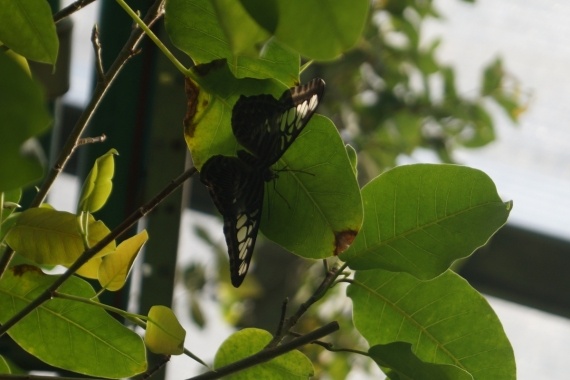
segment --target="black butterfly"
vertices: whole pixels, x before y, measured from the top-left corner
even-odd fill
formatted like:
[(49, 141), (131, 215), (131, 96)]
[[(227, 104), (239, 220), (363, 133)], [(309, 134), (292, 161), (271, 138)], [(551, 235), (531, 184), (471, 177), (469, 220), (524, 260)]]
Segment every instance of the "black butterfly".
[(277, 101), (272, 95), (241, 96), (233, 107), (231, 122), (233, 132), (237, 140), (247, 151), (239, 150), (236, 157), (217, 155), (211, 157), (202, 167), (200, 175), (224, 221), (224, 230), (230, 261), (231, 282), (235, 287), (239, 287), (243, 281), (248, 270), (261, 220), (264, 192), (264, 183), (276, 177), (270, 167), (277, 162), (301, 132), (315, 111), (323, 96), (325, 84), (323, 80), (316, 78), (307, 84), (287, 89)]

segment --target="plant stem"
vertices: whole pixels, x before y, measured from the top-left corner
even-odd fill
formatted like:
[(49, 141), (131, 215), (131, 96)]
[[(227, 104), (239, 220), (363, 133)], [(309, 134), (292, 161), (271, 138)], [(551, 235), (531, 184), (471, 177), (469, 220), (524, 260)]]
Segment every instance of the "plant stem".
[(303, 336), (296, 338), (289, 342), (272, 348), (266, 348), (254, 355), (209, 372), (193, 377), (187, 380), (199, 380), (218, 379), (233, 373), (240, 371), (258, 364), (263, 363), (317, 340), (338, 330), (339, 326), (336, 320)]
[(182, 64), (172, 53), (160, 40), (154, 33), (147, 25), (128, 5), (124, 0), (116, 0), (117, 2), (125, 11), (135, 22), (147, 35), (157, 46), (161, 51), (174, 65), (185, 77), (194, 77), (193, 73)]

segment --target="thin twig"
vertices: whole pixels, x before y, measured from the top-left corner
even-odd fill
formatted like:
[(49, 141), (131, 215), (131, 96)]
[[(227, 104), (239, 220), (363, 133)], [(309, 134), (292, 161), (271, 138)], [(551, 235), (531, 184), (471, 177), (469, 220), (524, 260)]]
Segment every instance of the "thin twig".
[[(333, 344), (328, 342), (324, 342), (319, 340), (316, 340), (311, 342), (311, 344), (319, 345), (329, 351), (334, 352), (341, 352), (352, 353), (366, 356), (370, 356), (368, 352), (349, 348), (335, 348)], [(301, 334), (294, 332), (289, 332), (289, 335), (296, 337), (302, 336)]]
[(76, 12), (95, 1), (96, 0), (78, 0), (73, 3), (55, 13), (53, 16), (54, 23), (56, 23)]
[(148, 202), (133, 213), (94, 246), (84, 251), (80, 257), (40, 295), (27, 305), (0, 327), (0, 337), (9, 329), (23, 318), (45, 302), (51, 299), (55, 291), (72, 275), (82, 266), (102, 249), (126, 232), (141, 218), (150, 212), (169, 195), (180, 187), (182, 183), (192, 176), (197, 170), (193, 167), (184, 172)]
[[(80, 117), (61, 150), (59, 155), (53, 167), (48, 174), (41, 187), (29, 207), (38, 207), (43, 203), (48, 193), (59, 174), (61, 173), (75, 149), (80, 138), (107, 91), (126, 63), (133, 55), (137, 45), (139, 44), (144, 35), (144, 31), (139, 28), (135, 28), (132, 32), (130, 36), (117, 57), (107, 72), (103, 81), (99, 80), (94, 91), (93, 96)], [(156, 22), (162, 14), (161, 12), (163, 0), (158, 0), (149, 8), (145, 21), (149, 26)], [(9, 248), (0, 259), (0, 279), (9, 264), (14, 254), (13, 250)]]
[(282, 332), (280, 335), (276, 335), (267, 346), (267, 348), (275, 347), (281, 342), (284, 337), (296, 324), (303, 314), (316, 302), (321, 299), (334, 282), (340, 273), (348, 266), (345, 263), (343, 266), (337, 269), (333, 269), (329, 271), (319, 286), (307, 301), (300, 305), (296, 313), (287, 319), (283, 325)]
[(280, 336), (282, 333), (283, 326), (286, 316), (287, 307), (288, 303), (288, 298), (286, 297), (283, 302), (282, 305), (281, 310), (281, 314), (278, 326), (276, 333), (277, 336)]
[(263, 363), (317, 340), (338, 330), (340, 325), (335, 321), (313, 331), (305, 335), (278, 346), (264, 349), (258, 353), (241, 360), (219, 368), (213, 371), (209, 372), (193, 377), (187, 380), (205, 380), (218, 379), (233, 373), (240, 371), (258, 364)]

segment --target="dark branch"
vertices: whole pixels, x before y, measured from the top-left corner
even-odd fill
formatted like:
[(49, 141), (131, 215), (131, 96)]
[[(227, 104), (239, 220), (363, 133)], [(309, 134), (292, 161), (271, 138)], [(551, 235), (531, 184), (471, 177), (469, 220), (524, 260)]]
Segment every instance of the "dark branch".
[(53, 17), (54, 23), (56, 23), (76, 12), (95, 1), (96, 0), (77, 0), (75, 2), (55, 13)]
[(319, 339), (336, 331), (340, 328), (336, 320), (303, 336), (296, 338), (289, 342), (272, 348), (266, 348), (258, 353), (239, 361), (206, 373), (193, 377), (187, 380), (199, 380), (218, 379), (233, 373), (240, 371), (258, 364), (266, 362), (279, 356)]

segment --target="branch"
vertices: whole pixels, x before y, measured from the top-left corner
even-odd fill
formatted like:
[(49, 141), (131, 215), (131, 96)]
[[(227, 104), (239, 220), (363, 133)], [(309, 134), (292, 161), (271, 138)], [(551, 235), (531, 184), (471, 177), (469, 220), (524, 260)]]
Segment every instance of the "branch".
[(53, 16), (54, 23), (56, 23), (76, 12), (95, 1), (96, 0), (78, 0), (66, 7), (60, 10), (56, 13)]
[(280, 334), (277, 334), (267, 346), (267, 348), (275, 347), (280, 343), (284, 336), (288, 334), (292, 327), (294, 327), (303, 314), (316, 302), (322, 298), (326, 292), (333, 284), (335, 280), (342, 272), (346, 268), (347, 264), (345, 264), (338, 269), (333, 269), (327, 272), (327, 274), (319, 286), (307, 301), (300, 305), (296, 313), (286, 319), (281, 328)]
[[(112, 83), (127, 62), (133, 55), (137, 46), (140, 42), (144, 35), (144, 31), (136, 27), (106, 74), (104, 80), (99, 79), (95, 88), (93, 96), (74, 127), (60, 153), (54, 165), (29, 207), (37, 207), (43, 203), (55, 180), (62, 171), (77, 146), (82, 134)], [(163, 0), (157, 0), (150, 8), (145, 18), (145, 22), (150, 25), (157, 21), (162, 14), (161, 12)], [(8, 249), (4, 254), (0, 260), (0, 279), (9, 264), (14, 254), (13, 249)]]
[(258, 364), (263, 363), (317, 340), (338, 330), (339, 326), (336, 320), (303, 336), (296, 338), (289, 342), (272, 348), (265, 348), (258, 353), (210, 372), (205, 373), (186, 380), (199, 380), (218, 379), (229, 374), (240, 371)]
[(141, 218), (150, 212), (169, 195), (181, 186), (183, 182), (189, 178), (196, 172), (196, 168), (192, 167), (184, 172), (167, 186), (147, 203), (134, 212), (118, 226), (114, 229), (94, 246), (84, 251), (82, 255), (59, 277), (54, 282), (51, 286), (4, 324), (0, 328), (0, 337), (10, 328), (35, 309), (50, 299), (60, 286), (64, 282), (84, 264), (98, 253), (103, 248), (127, 231)]

